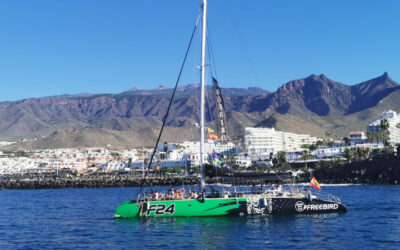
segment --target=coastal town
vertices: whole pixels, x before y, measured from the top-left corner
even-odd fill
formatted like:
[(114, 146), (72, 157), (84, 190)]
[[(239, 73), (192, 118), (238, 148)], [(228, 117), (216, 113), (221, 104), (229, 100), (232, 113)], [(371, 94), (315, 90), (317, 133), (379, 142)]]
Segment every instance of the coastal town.
[[(385, 150), (391, 150), (395, 155), (400, 144), (400, 115), (389, 109), (383, 113), (366, 127), (366, 131), (349, 131), (349, 135), (340, 140), (318, 138), (309, 135), (278, 131), (273, 128), (257, 128), (249, 127), (245, 128), (243, 142), (235, 142), (218, 143), (209, 139), (205, 144), (205, 161), (215, 164), (214, 154), (220, 162), (217, 166), (232, 168), (242, 171), (259, 171), (264, 172), (288, 170), (301, 167), (305, 165), (312, 166), (317, 163), (321, 165), (339, 161), (348, 162), (354, 159), (365, 158), (369, 155)], [(138, 176), (142, 176), (155, 171), (185, 175), (195, 175), (199, 173), (200, 142), (186, 141), (184, 142), (166, 142), (158, 144), (157, 151), (150, 167), (148, 167), (153, 150), (151, 147), (130, 148), (115, 148), (110, 145), (103, 147), (51, 149), (13, 152), (4, 150), (0, 152), (0, 173), (2, 177), (18, 175), (26, 178), (87, 176), (101, 173), (110, 175), (115, 174), (128, 173)]]

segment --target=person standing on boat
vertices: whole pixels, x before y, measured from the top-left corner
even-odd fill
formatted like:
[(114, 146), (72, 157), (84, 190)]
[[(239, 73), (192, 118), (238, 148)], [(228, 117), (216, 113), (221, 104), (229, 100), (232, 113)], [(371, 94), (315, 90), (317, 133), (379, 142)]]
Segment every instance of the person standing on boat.
[(310, 189), (307, 189), (307, 196), (310, 202), (312, 203), (312, 194)]

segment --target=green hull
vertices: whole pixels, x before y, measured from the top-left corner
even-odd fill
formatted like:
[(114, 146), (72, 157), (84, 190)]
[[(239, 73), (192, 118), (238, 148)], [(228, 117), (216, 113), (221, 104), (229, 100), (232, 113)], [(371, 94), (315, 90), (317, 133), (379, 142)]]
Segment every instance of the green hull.
[(274, 214), (302, 214), (339, 213), (346, 212), (347, 208), (340, 203), (316, 199), (311, 201), (307, 198), (285, 197), (265, 198), (250, 196), (241, 198), (211, 198), (204, 200), (177, 200), (155, 201), (144, 202), (138, 204), (134, 201), (129, 201), (124, 203), (117, 208), (115, 212), (115, 216), (125, 218), (152, 217), (179, 217), (202, 216), (236, 216), (251, 215)]
[(211, 198), (204, 201), (200, 200), (177, 200), (155, 201), (151, 201), (139, 204), (134, 201), (125, 202), (118, 207), (115, 212), (116, 217), (130, 218), (141, 217), (178, 217), (201, 216), (216, 216), (243, 215), (246, 211), (246, 198), (219, 198), (211, 199)]

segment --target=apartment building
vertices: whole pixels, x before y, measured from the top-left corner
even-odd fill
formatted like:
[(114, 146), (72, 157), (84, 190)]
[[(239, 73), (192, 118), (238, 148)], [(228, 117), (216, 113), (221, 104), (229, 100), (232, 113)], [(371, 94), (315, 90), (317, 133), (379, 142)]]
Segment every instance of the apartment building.
[(245, 127), (245, 133), (244, 138), (246, 147), (249, 154), (268, 154), (272, 153), (275, 154), (280, 151), (291, 152), (301, 151), (303, 150), (301, 146), (305, 144), (313, 144), (318, 141), (318, 137), (313, 137), (309, 135), (292, 133), (289, 132), (277, 131), (273, 128), (261, 128)]
[(378, 118), (378, 119), (370, 123), (367, 127), (367, 131), (371, 133), (375, 133), (381, 131), (381, 126), (380, 128), (381, 121), (385, 119), (388, 121), (389, 127), (388, 129), (389, 133), (389, 139), (388, 141), (392, 144), (400, 143), (400, 116), (396, 112), (391, 110), (387, 110), (382, 113)]

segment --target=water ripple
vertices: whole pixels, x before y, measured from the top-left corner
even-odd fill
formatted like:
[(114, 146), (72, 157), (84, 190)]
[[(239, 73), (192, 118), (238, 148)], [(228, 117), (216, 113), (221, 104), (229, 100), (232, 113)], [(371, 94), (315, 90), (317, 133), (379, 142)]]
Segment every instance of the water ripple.
[[(324, 191), (339, 195), (350, 211), (345, 214), (266, 216), (202, 218), (161, 218), (122, 220), (113, 218), (113, 211), (123, 201), (132, 199), (137, 190), (133, 188), (85, 189), (33, 190), (0, 191), (0, 249), (45, 249), (49, 248), (66, 249), (76, 248), (113, 249), (217, 249), (243, 249), (254, 248), (289, 249), (332, 248), (351, 249), (363, 248), (400, 249), (400, 186), (323, 186)], [(159, 187), (154, 189), (163, 190), (168, 188)]]

